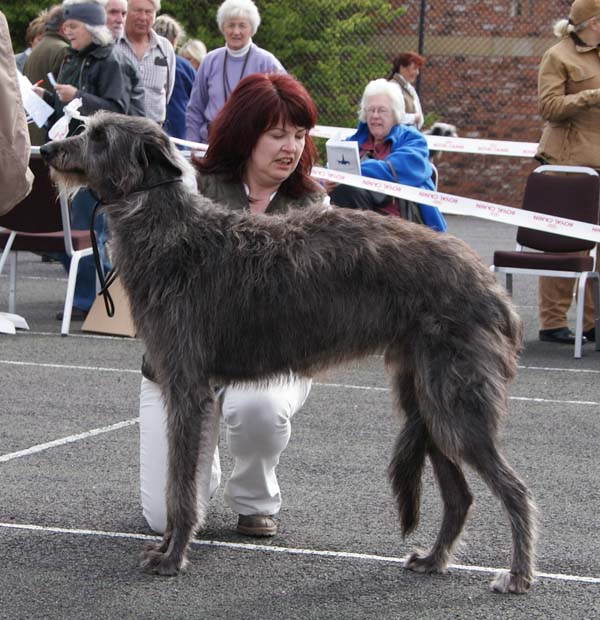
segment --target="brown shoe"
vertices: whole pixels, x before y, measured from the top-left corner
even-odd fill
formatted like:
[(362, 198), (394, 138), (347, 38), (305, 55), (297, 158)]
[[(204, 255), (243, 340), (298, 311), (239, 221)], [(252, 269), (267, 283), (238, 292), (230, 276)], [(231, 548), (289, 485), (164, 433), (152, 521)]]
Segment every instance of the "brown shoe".
[(262, 515), (257, 514), (253, 515), (239, 515), (237, 527), (237, 532), (244, 535), (256, 537), (268, 537), (276, 535), (277, 531), (277, 524), (272, 515)]

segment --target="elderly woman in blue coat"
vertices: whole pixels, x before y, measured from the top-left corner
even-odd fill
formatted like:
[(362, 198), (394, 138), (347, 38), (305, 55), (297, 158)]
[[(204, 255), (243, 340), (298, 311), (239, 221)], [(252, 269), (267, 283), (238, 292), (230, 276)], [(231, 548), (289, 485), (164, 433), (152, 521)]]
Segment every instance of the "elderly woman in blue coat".
[[(433, 190), (432, 173), (427, 143), (422, 134), (415, 128), (401, 124), (405, 111), (404, 100), (399, 86), (382, 78), (368, 82), (362, 97), (357, 131), (346, 139), (357, 141), (361, 160), (361, 175), (369, 177), (421, 188)], [(438, 231), (446, 231), (446, 222), (437, 208), (396, 199), (381, 193), (345, 185), (327, 183), (326, 188), (334, 205), (341, 207), (373, 210), (384, 215), (401, 216), (426, 225)]]

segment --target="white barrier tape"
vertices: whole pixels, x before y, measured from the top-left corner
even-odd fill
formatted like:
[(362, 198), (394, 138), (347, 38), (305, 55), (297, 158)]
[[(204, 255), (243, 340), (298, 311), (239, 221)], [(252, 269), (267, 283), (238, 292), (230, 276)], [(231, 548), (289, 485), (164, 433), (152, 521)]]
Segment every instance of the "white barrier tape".
[[(448, 137), (423, 134), (430, 150), (507, 156), (532, 158), (538, 149), (538, 143), (467, 138)], [(313, 137), (343, 139), (355, 133), (356, 129), (317, 125), (310, 133)]]
[(188, 148), (193, 150), (204, 151), (208, 150), (208, 144), (201, 143), (197, 143), (192, 141), (171, 137), (170, 136), (170, 140), (174, 143)]
[(356, 175), (336, 171), (315, 166), (310, 174), (315, 178), (353, 186), (383, 193), (415, 202), (437, 207), (443, 213), (476, 217), (522, 227), (596, 242), (600, 242), (600, 225), (593, 225), (569, 219), (555, 217), (480, 200), (472, 199)]

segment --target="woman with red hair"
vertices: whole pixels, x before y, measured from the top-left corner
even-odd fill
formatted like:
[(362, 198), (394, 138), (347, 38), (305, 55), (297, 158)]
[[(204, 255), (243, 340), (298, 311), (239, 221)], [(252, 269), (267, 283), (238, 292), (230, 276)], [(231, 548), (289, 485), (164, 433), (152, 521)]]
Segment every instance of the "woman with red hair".
[[(308, 133), (316, 122), (316, 108), (305, 88), (288, 74), (253, 74), (241, 80), (210, 127), (210, 146), (204, 158), (195, 160), (199, 192), (232, 210), (246, 210), (256, 213), (272, 214), (323, 204), (325, 192), (309, 175), (317, 154)], [(217, 401), (226, 427), (225, 440), (234, 459), (234, 469), (224, 489), (225, 501), (238, 516), (237, 531), (249, 536), (274, 536), (278, 530), (274, 515), (280, 511), (281, 497), (275, 469), (281, 454), (288, 444), (291, 432), (290, 419), (307, 398), (311, 385), (311, 379), (297, 377), (290, 374), (266, 384), (229, 385), (219, 388)], [(151, 528), (162, 534), (166, 526), (165, 487), (167, 472), (166, 412), (159, 387), (153, 380), (152, 370), (144, 362), (140, 404), (141, 483), (143, 513)], [(220, 483), (219, 448), (214, 455), (211, 481), (198, 481), (197, 498), (204, 507)], [(214, 312), (228, 312), (225, 305)], [(247, 317), (250, 329), (252, 317)]]
[(411, 125), (420, 130), (424, 122), (424, 117), (418, 94), (413, 85), (416, 81), (419, 75), (421, 67), (425, 64), (425, 58), (414, 52), (404, 52), (397, 55), (394, 59), (392, 65), (392, 69), (386, 77), (387, 80), (397, 83), (400, 87), (405, 101), (405, 115), (402, 124)]

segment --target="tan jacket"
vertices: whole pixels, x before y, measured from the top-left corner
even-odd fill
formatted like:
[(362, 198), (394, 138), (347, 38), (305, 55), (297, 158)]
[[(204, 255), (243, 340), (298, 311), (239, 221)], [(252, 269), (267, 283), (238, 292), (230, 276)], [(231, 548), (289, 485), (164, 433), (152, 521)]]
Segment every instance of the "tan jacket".
[(10, 36), (5, 15), (0, 11), (0, 215), (6, 213), (30, 192), (34, 176), (28, 168), (30, 145), (24, 110), (22, 104)]
[(571, 37), (566, 37), (544, 53), (539, 70), (538, 81), (538, 105), (540, 114), (546, 121), (537, 154), (552, 164), (583, 165), (600, 170), (600, 49), (577, 45)]

